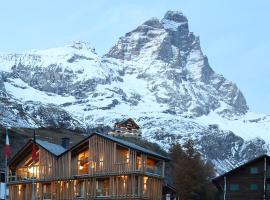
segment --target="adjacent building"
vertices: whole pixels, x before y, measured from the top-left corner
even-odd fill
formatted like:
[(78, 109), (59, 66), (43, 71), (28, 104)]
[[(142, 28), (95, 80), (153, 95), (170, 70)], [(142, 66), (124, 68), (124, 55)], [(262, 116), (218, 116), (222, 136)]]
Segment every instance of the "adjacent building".
[(142, 134), (140, 128), (140, 126), (131, 118), (127, 118), (129, 119), (125, 120), (115, 123), (113, 131), (112, 131), (108, 134), (116, 136), (133, 137), (140, 138)]
[(267, 155), (263, 155), (242, 165), (214, 179), (213, 178), (213, 182), (217, 188), (219, 192), (219, 199), (226, 200), (270, 200), (270, 157)]
[[(33, 163), (32, 156), (32, 151), (33, 141), (31, 140), (10, 160), (9, 165), (10, 174), (8, 178), (9, 200), (30, 200), (33, 189), (37, 200), (68, 200), (79, 199), (83, 200), (106, 199), (126, 199), (139, 200), (143, 199), (156, 200), (161, 200), (165, 166), (165, 162), (169, 159), (157, 153), (121, 139), (108, 135), (94, 133), (68, 150), (60, 145), (53, 144), (49, 142), (37, 139), (36, 143), (38, 147), (37, 153), (38, 157), (37, 161)], [(63, 143), (66, 148), (67, 140)], [(34, 178), (34, 189), (32, 182)]]

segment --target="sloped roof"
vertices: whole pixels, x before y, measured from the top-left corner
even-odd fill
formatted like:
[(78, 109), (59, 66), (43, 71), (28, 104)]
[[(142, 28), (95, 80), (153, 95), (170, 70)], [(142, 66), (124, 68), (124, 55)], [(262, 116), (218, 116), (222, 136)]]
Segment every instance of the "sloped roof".
[(225, 173), (212, 179), (213, 182), (217, 181), (225, 176), (229, 175), (249, 165), (262, 159), (267, 158), (268, 158), (269, 160), (270, 156), (266, 154), (264, 154), (260, 156), (245, 163)]
[(139, 129), (140, 128), (138, 124), (131, 118), (130, 118), (123, 120), (119, 122), (115, 123), (115, 127), (117, 125), (122, 125), (127, 126), (128, 124), (129, 123), (130, 123), (134, 126)]
[(53, 144), (55, 143), (50, 143), (50, 142), (38, 139), (36, 139), (36, 143), (42, 147), (56, 156), (58, 156), (64, 153), (67, 149), (63, 148), (61, 145)]
[[(37, 145), (45, 149), (49, 152), (53, 154), (53, 155), (57, 157), (60, 156), (65, 153), (69, 149), (66, 149), (59, 145), (52, 143), (49, 142), (44, 140), (36, 139), (36, 141)], [(8, 161), (9, 165), (15, 161), (16, 159), (20, 157), (22, 151), (28, 151), (30, 154), (32, 150), (31, 146), (33, 143), (33, 139), (29, 139), (27, 143)]]
[[(95, 135), (99, 136), (117, 143), (121, 145), (138, 151), (167, 161), (171, 160), (169, 158), (160, 154), (145, 148), (133, 143), (127, 141), (122, 139), (117, 138), (113, 136), (107, 134), (97, 133), (92, 133), (86, 138), (85, 138), (80, 142), (72, 147), (68, 149), (63, 148), (61, 145), (55, 144), (44, 140), (36, 139), (36, 143), (40, 146), (48, 151), (57, 157), (59, 157), (66, 153), (66, 152), (70, 151), (78, 146), (82, 143), (89, 139), (91, 137)], [(23, 149), (30, 145), (33, 141), (31, 138), (26, 145), (21, 149)], [(18, 155), (17, 153), (11, 160), (10, 162), (15, 159)]]

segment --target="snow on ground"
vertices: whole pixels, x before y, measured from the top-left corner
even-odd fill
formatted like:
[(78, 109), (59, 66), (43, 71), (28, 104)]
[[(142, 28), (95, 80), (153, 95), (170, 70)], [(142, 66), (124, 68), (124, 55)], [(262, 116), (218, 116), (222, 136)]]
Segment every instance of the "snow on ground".
[(54, 104), (59, 105), (64, 103), (71, 102), (75, 101), (75, 98), (71, 96), (67, 96), (67, 97), (51, 93), (47, 93), (39, 90), (34, 89), (34, 88), (29, 86), (28, 84), (21, 80), (22, 79), (16, 78), (18, 79), (9, 79), (9, 82), (4, 83), (6, 91), (17, 99), (21, 100), (22, 101), (34, 101), (41, 102), (45, 104)]
[(241, 137), (245, 140), (251, 140), (255, 138), (260, 138), (268, 142), (270, 142), (270, 116), (249, 112), (245, 115), (234, 119), (227, 119), (222, 117), (216, 113), (215, 112), (211, 112), (208, 116), (203, 116), (196, 119), (198, 122), (204, 125), (209, 125), (214, 124), (218, 125), (220, 129), (227, 130), (229, 130), (233, 132), (237, 135)]
[(101, 61), (99, 57), (96, 53), (93, 47), (83, 42), (74, 42), (73, 45), (69, 45), (64, 47), (53, 48), (42, 50), (34, 50), (28, 51), (23, 54), (14, 54), (0, 55), (0, 71), (11, 72), (14, 65), (22, 64), (26, 66), (30, 66), (33, 68), (37, 68), (39, 69), (46, 68), (49, 66), (56, 65), (61, 67), (63, 71), (68, 70), (68, 71), (79, 72), (76, 77), (73, 77), (75, 82), (87, 80), (92, 77), (101, 78), (106, 77), (109, 73), (109, 69), (105, 67), (101, 67)]

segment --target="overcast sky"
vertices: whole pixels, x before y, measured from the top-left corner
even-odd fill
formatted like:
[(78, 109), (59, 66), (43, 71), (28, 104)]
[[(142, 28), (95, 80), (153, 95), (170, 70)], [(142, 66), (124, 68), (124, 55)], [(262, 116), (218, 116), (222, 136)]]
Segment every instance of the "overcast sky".
[(236, 83), (245, 95), (251, 111), (270, 114), (270, 11), (270, 0), (152, 0), (42, 0), (19, 0), (15, 1), (9, 0), (0, 2), (0, 52), (21, 52), (25, 50), (46, 48), (66, 45), (75, 40), (90, 41), (101, 56), (117, 41), (119, 37), (130, 31), (148, 19), (154, 17), (162, 18), (167, 10), (181, 10), (188, 18), (191, 31), (200, 36), (201, 44), (204, 53), (208, 56), (211, 67), (217, 72)]

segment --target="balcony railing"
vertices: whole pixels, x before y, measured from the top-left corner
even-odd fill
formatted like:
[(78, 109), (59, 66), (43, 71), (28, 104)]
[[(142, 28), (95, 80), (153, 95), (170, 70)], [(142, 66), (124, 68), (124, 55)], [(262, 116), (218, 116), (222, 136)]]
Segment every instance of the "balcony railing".
[(109, 170), (103, 163), (101, 164), (96, 163), (92, 164), (84, 166), (84, 168), (80, 168), (80, 166), (78, 166), (79, 170), (74, 173), (74, 175), (99, 175), (116, 174), (120, 174), (134, 172), (143, 172), (155, 175), (162, 176), (162, 167), (160, 166), (148, 166), (138, 165), (133, 168), (131, 163), (116, 163), (111, 166), (113, 167), (109, 167)]
[(35, 179), (44, 179), (51, 178), (52, 176), (52, 167), (46, 166), (41, 166), (37, 165), (33, 167), (21, 167), (16, 169), (16, 172), (10, 174), (9, 177), (9, 181), (16, 181), (25, 180), (29, 180), (34, 178)]
[(149, 173), (157, 175), (160, 175), (161, 177), (162, 173), (162, 168), (157, 166), (146, 166), (146, 172)]

